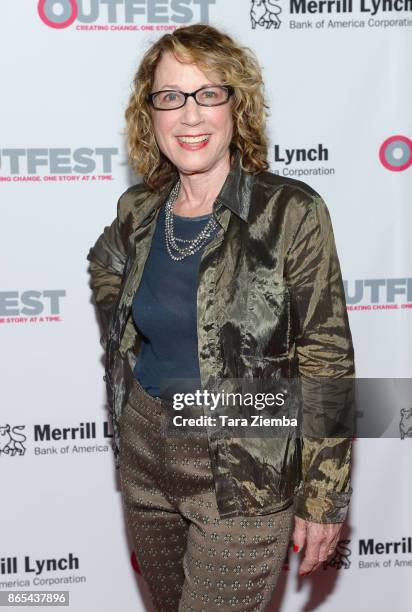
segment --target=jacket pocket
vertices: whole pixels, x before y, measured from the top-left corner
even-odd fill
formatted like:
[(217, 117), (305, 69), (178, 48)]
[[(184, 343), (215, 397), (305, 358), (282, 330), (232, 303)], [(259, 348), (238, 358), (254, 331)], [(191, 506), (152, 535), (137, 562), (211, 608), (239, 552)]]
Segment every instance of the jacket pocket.
[(243, 351), (245, 355), (256, 356), (261, 356), (269, 360), (287, 356), (290, 348), (291, 317), (290, 296), (288, 288), (284, 285), (276, 285), (265, 279), (266, 282), (259, 282), (255, 279), (250, 288), (248, 299), (246, 326), (244, 336)]

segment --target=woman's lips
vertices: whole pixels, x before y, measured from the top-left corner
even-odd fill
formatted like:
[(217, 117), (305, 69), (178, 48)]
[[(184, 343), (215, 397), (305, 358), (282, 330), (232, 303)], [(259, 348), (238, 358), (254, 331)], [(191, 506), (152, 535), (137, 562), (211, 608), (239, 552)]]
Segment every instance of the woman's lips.
[(184, 150), (195, 151), (204, 148), (207, 146), (210, 140), (210, 135), (207, 135), (207, 138), (205, 140), (201, 140), (198, 142), (185, 142), (178, 137), (176, 137), (177, 141), (181, 148), (186, 149)]

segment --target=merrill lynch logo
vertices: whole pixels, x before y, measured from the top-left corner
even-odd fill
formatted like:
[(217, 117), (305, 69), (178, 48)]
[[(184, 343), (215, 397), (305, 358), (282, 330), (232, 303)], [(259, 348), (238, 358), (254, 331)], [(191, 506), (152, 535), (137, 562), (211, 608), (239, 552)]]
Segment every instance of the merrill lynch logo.
[(281, 21), (278, 16), (283, 11), (276, 0), (252, 0), (252, 4), (250, 13), (251, 19), (252, 29), (256, 29), (256, 25), (267, 29), (274, 28), (278, 29), (281, 25)]
[(325, 570), (329, 567), (337, 569), (349, 569), (351, 564), (349, 557), (351, 556), (351, 551), (349, 547), (350, 541), (349, 539), (344, 539), (339, 541), (334, 554), (329, 560), (323, 563), (323, 567)]
[(401, 440), (407, 437), (412, 438), (412, 408), (405, 408), (400, 411), (401, 416), (400, 425), (400, 434)]
[(25, 426), (22, 425), (11, 428), (9, 424), (4, 426), (0, 426), (0, 458), (2, 454), (7, 454), (13, 456), (17, 454), (23, 456), (26, 450), (23, 443), (26, 439), (25, 435), (15, 430), (22, 430)]

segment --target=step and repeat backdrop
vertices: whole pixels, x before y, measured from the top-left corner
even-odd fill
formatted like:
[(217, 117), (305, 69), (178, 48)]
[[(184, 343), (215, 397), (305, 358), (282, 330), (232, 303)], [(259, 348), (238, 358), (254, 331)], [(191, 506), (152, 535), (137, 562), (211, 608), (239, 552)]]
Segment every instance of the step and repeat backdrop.
[(89, 282), (87, 252), (103, 229), (115, 218), (118, 196), (130, 185), (140, 181), (128, 167), (124, 136), (124, 113), (134, 73), (144, 52), (162, 33), (200, 21), (219, 27), (256, 52), (262, 66), (271, 113), (268, 124), (270, 169), (282, 176), (304, 180), (322, 195), (331, 214), (343, 275), (356, 356), (357, 376), (383, 381), (375, 399), (377, 409), (391, 408), (391, 436), (382, 432), (354, 441), (353, 496), (349, 515), (334, 557), (308, 579), (298, 578), (298, 555), (288, 554), (271, 609), (332, 612), (363, 609), (409, 611), (412, 607), (410, 580), (412, 569), (412, 489), (410, 476), (412, 453), (412, 397), (393, 380), (411, 378), (412, 284), (411, 233), (412, 154), (412, 0), (3, 0), (0, 5), (0, 163), (1, 239), (0, 327), (1, 351), (0, 474), (1, 480), (0, 589), (69, 590), (72, 612), (152, 609), (125, 529), (118, 478), (114, 468), (103, 378), (103, 356)]

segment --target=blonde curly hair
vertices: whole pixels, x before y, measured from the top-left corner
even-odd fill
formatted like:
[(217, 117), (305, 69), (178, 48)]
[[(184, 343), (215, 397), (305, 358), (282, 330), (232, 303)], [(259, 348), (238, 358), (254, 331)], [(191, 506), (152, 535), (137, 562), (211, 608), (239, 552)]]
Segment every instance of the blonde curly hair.
[(155, 139), (147, 95), (152, 91), (156, 68), (164, 52), (171, 51), (179, 61), (193, 63), (206, 74), (211, 73), (217, 74), (221, 80), (221, 84), (234, 86), (235, 93), (232, 99), (233, 135), (230, 151), (239, 150), (241, 166), (246, 172), (257, 173), (268, 169), (267, 154), (268, 145), (265, 131), (268, 108), (264, 98), (264, 88), (260, 66), (254, 52), (248, 47), (240, 46), (227, 34), (209, 25), (200, 23), (177, 29), (164, 35), (149, 48), (144, 55), (133, 80), (133, 88), (125, 111), (127, 146), (130, 164), (136, 173), (143, 176), (143, 180), (150, 190), (157, 190), (177, 176), (177, 168), (160, 150)]

